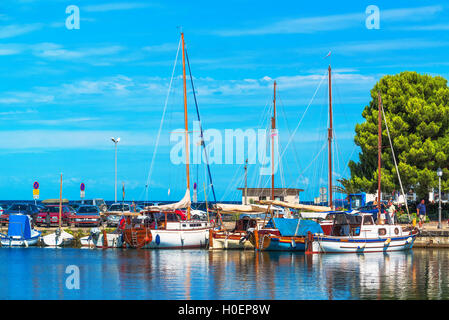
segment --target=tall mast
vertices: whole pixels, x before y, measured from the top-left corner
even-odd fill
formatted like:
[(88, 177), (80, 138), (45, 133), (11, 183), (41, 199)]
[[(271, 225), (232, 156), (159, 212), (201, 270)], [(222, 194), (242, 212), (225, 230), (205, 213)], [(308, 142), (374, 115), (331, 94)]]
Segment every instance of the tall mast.
[(247, 168), (248, 163), (248, 159), (246, 159), (244, 168), (245, 172), (245, 177), (244, 175), (245, 182), (244, 199), (244, 204), (247, 205), (247, 172), (248, 166)]
[[(187, 189), (190, 193), (190, 185), (189, 164), (189, 149), (188, 128), (187, 105), (187, 99), (186, 80), (185, 57), (185, 48), (184, 35), (185, 34), (181, 33), (182, 44), (183, 70), (183, 76), (184, 98), (184, 117), (185, 133), (186, 163), (186, 173)], [(190, 204), (187, 208), (187, 219), (190, 220)]]
[(61, 224), (62, 208), (62, 174), (61, 172), (60, 181), (60, 189), (59, 206), (59, 229), (61, 229)]
[(332, 105), (332, 94), (331, 71), (331, 65), (329, 65), (328, 70), (328, 76), (329, 98), (329, 117), (328, 140), (328, 166), (329, 170), (328, 177), (328, 181), (329, 185), (328, 192), (329, 195), (328, 204), (331, 209), (333, 209), (333, 204), (332, 181), (332, 142), (333, 128)]
[(271, 185), (271, 200), (275, 200), (274, 195), (274, 135), (276, 127), (276, 81), (274, 81), (274, 86), (273, 107), (272, 128), (271, 141), (271, 159), (272, 170)]
[(378, 93), (378, 195), (377, 199), (378, 215), (378, 223), (380, 222), (381, 212), (381, 163), (382, 141), (382, 120), (381, 103), (381, 99), (380, 90)]

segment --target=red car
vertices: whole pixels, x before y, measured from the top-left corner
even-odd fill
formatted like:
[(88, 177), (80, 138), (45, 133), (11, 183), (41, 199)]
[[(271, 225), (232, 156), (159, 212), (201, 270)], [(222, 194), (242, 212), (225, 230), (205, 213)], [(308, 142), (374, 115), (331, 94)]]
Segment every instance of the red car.
[[(36, 225), (41, 226), (59, 226), (59, 205), (48, 205), (39, 212), (36, 218)], [(62, 208), (61, 215), (62, 221), (62, 225), (68, 225), (70, 213), (70, 207), (63, 205)]]

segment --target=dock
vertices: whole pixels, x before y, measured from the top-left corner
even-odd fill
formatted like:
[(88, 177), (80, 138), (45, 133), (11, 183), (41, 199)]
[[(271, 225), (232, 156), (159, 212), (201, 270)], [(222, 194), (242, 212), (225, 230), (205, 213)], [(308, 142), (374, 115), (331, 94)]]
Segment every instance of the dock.
[(438, 221), (433, 221), (424, 224), (419, 235), (416, 239), (413, 248), (449, 248), (449, 225), (447, 220), (442, 220), (442, 229), (438, 229)]

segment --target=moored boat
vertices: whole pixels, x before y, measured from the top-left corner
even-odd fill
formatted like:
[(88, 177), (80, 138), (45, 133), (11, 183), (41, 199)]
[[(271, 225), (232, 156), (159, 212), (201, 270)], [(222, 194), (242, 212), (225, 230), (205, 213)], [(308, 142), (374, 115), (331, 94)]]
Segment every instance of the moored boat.
[(201, 248), (206, 247), (209, 241), (209, 230), (212, 226), (207, 221), (195, 220), (181, 220), (178, 214), (173, 211), (146, 211), (140, 216), (127, 215), (125, 226), (123, 230), (123, 239), (127, 247), (134, 248), (163, 249), (174, 249)]
[(89, 236), (82, 237), (80, 240), (81, 247), (98, 248), (104, 248), (102, 249), (111, 248), (120, 248), (124, 246), (122, 231), (116, 230), (113, 232), (107, 233), (105, 229), (101, 230), (98, 228), (91, 228)]
[(7, 234), (0, 234), (0, 240), (2, 246), (27, 246), (25, 247), (36, 245), (41, 234), (40, 232), (36, 230), (31, 227), (30, 218), (28, 215), (18, 214), (10, 215), (9, 220), (8, 230)]
[(314, 235), (312, 244), (309, 253), (356, 253), (379, 252), (385, 252), (405, 250), (411, 249), (418, 234), (418, 229), (409, 227), (405, 228), (399, 225), (393, 224), (376, 224), (371, 213), (357, 213), (339, 212), (341, 213), (335, 214), (330, 234)]
[(60, 189), (59, 208), (59, 212), (58, 221), (59, 227), (55, 231), (55, 232), (42, 237), (44, 245), (51, 247), (55, 247), (68, 245), (74, 241), (74, 236), (69, 233), (65, 231), (61, 228), (62, 222), (62, 173), (60, 176)]

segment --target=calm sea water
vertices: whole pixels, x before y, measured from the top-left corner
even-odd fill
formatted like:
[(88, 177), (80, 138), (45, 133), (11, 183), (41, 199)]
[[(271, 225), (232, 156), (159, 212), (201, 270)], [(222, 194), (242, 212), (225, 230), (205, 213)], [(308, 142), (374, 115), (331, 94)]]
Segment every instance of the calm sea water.
[[(283, 299), (449, 299), (449, 250), (427, 250), (415, 249), (410, 252), (379, 254), (307, 255), (299, 253), (276, 253), (245, 251), (232, 251), (210, 252), (206, 250), (179, 250), (175, 251), (78, 249), (72, 248), (57, 249), (43, 248), (0, 248), (0, 299)], [(66, 268), (69, 264), (79, 266), (80, 288), (69, 290), (66, 286)]]

